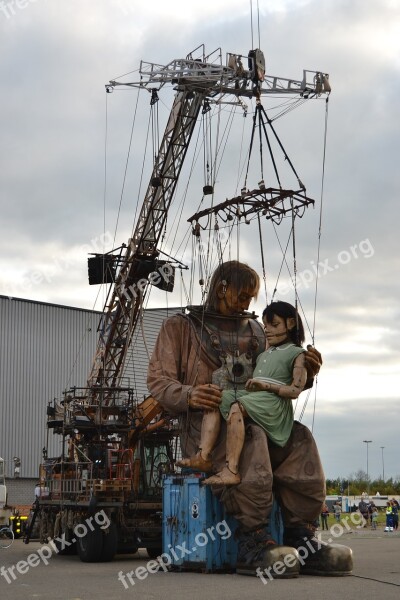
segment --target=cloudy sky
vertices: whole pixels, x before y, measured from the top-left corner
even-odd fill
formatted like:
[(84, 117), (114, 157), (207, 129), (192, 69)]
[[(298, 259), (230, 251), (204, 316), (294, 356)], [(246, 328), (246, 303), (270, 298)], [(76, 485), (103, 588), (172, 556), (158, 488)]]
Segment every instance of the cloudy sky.
[[(397, 178), (399, 151), (398, 97), (400, 90), (400, 8), (396, 0), (259, 0), (259, 35), (255, 1), (251, 32), (250, 3), (234, 0), (204, 1), (200, 4), (178, 1), (144, 3), (136, 0), (4, 0), (0, 2), (0, 78), (2, 90), (0, 118), (0, 151), (1, 251), (0, 294), (78, 307), (99, 308), (98, 290), (87, 285), (86, 256), (129, 240), (137, 207), (149, 109), (147, 97), (136, 120), (124, 191), (122, 186), (137, 95), (134, 90), (106, 94), (104, 84), (119, 75), (136, 71), (141, 60), (165, 64), (205, 43), (206, 54), (220, 47), (224, 58), (227, 51), (245, 55), (259, 41), (266, 57), (267, 73), (301, 80), (303, 69), (328, 72), (333, 90), (329, 102), (315, 340), (325, 359), (315, 395), (310, 396), (302, 421), (314, 430), (328, 477), (347, 476), (366, 467), (366, 440), (373, 440), (369, 447), (369, 471), (372, 478), (381, 475), (383, 445), (385, 476), (400, 476), (398, 436), (400, 383), (398, 354), (399, 322), (399, 211)], [(322, 99), (308, 102), (275, 123), (287, 151), (317, 208), (308, 210), (296, 229), (298, 289), (307, 320), (313, 324), (326, 105)], [(227, 147), (215, 185), (217, 202), (236, 195), (240, 139), (247, 139), (254, 104), (249, 102), (249, 116), (244, 120), (239, 110), (232, 127), (236, 151)], [(266, 225), (264, 242), (269, 296), (277, 278), (281, 257), (273, 230)], [(260, 270), (261, 264), (257, 227), (241, 234), (240, 257)], [(190, 191), (182, 214), (190, 215), (198, 208), (203, 182), (197, 179), (197, 187)], [(292, 302), (286, 266), (278, 283), (278, 296)], [(152, 294), (150, 306), (181, 304), (180, 289), (170, 299)], [(186, 241), (188, 229), (184, 219), (178, 226), (174, 216), (181, 211), (179, 202), (171, 213), (170, 224)], [(159, 102), (160, 123), (171, 105), (172, 90), (163, 90)], [(266, 298), (262, 291), (254, 309), (261, 312)], [(142, 196), (150, 173), (143, 169)], [(189, 242), (183, 259), (192, 262)], [(256, 187), (258, 179), (252, 178), (247, 187)], [(281, 241), (288, 241), (283, 224)], [(171, 238), (164, 248), (173, 251)], [(136, 72), (124, 79), (137, 80)]]

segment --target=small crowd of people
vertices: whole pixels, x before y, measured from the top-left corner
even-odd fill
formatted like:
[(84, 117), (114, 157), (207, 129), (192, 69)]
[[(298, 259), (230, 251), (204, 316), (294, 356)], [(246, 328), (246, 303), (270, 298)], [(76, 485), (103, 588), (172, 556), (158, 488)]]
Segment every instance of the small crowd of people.
[[(373, 501), (369, 502), (363, 499), (359, 502), (358, 507), (354, 504), (351, 510), (351, 512), (359, 511), (365, 521), (363, 527), (370, 526), (373, 531), (377, 529), (379, 510)], [(397, 531), (399, 522), (399, 502), (394, 498), (386, 502), (385, 512), (386, 514), (385, 532)], [(321, 510), (319, 526), (320, 525), (323, 530), (328, 530), (328, 519), (330, 512), (328, 506), (325, 501)], [(338, 500), (333, 506), (331, 511), (335, 518), (336, 522), (340, 522), (342, 509), (341, 504)]]
[[(364, 518), (365, 522), (364, 527), (370, 525), (372, 529), (376, 529), (379, 514), (378, 509), (374, 503), (375, 502), (368, 502), (363, 498), (358, 505), (358, 509)], [(385, 509), (386, 515), (386, 521), (385, 532), (390, 532), (398, 529), (398, 524), (399, 502), (394, 498), (387, 501)]]

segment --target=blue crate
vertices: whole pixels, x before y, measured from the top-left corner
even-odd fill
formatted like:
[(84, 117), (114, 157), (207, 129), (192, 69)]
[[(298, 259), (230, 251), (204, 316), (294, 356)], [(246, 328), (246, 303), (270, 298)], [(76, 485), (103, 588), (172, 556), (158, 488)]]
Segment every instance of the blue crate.
[[(173, 475), (165, 476), (163, 482), (163, 553), (167, 556), (172, 568), (183, 570), (196, 570), (206, 572), (231, 572), (235, 569), (237, 554), (237, 542), (234, 537), (234, 533), (238, 525), (234, 518), (226, 514), (223, 506), (213, 494), (208, 486), (201, 485), (202, 475), (191, 475)], [(282, 543), (282, 528), (279, 509), (275, 504), (271, 517), (271, 532), (278, 543)]]
[(185, 475), (174, 475), (164, 477), (163, 488), (163, 553), (168, 555), (171, 561), (171, 566), (183, 570), (197, 570), (206, 572), (227, 571), (233, 571), (236, 563), (237, 544), (233, 534), (237, 526), (234, 519), (225, 515), (222, 505), (213, 495), (209, 487), (199, 484), (203, 476)]

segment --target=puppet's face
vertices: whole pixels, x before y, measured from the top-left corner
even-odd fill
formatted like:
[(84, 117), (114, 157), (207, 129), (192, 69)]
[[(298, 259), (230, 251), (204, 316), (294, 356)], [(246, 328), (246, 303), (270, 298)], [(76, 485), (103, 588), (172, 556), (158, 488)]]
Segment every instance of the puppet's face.
[(227, 285), (226, 287), (222, 286), (218, 292), (218, 312), (223, 315), (227, 316), (231, 315), (240, 314), (248, 310), (250, 304), (256, 294), (253, 290), (243, 289), (239, 292), (233, 285)]
[(272, 322), (268, 322), (265, 318), (263, 319), (264, 327), (269, 347), (270, 346), (277, 346), (287, 341), (289, 337), (289, 332), (295, 325), (295, 321), (291, 318), (285, 319), (277, 315), (273, 315)]

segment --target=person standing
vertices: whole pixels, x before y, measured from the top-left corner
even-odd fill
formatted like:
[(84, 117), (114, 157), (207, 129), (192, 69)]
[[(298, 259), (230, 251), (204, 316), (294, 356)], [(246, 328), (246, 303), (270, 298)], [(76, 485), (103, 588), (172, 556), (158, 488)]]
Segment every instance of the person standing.
[(358, 503), (358, 508), (363, 518), (363, 527), (367, 527), (369, 515), (368, 510), (368, 505), (364, 498)]
[(321, 516), (322, 530), (328, 530), (328, 523), (329, 509), (326, 503), (324, 503), (321, 510)]
[(371, 526), (373, 530), (375, 530), (377, 529), (378, 513), (376, 506), (374, 506), (372, 514), (372, 522)]
[(392, 508), (392, 512), (393, 528), (396, 532), (398, 530), (399, 516), (399, 504), (397, 500), (393, 498), (391, 502)]
[(334, 515), (336, 522), (340, 523), (341, 514), (342, 510), (340, 501), (337, 501), (334, 505), (333, 510), (334, 508)]
[(386, 504), (386, 526), (384, 531), (387, 532), (392, 532), (393, 530), (393, 510), (392, 505), (390, 500)]

